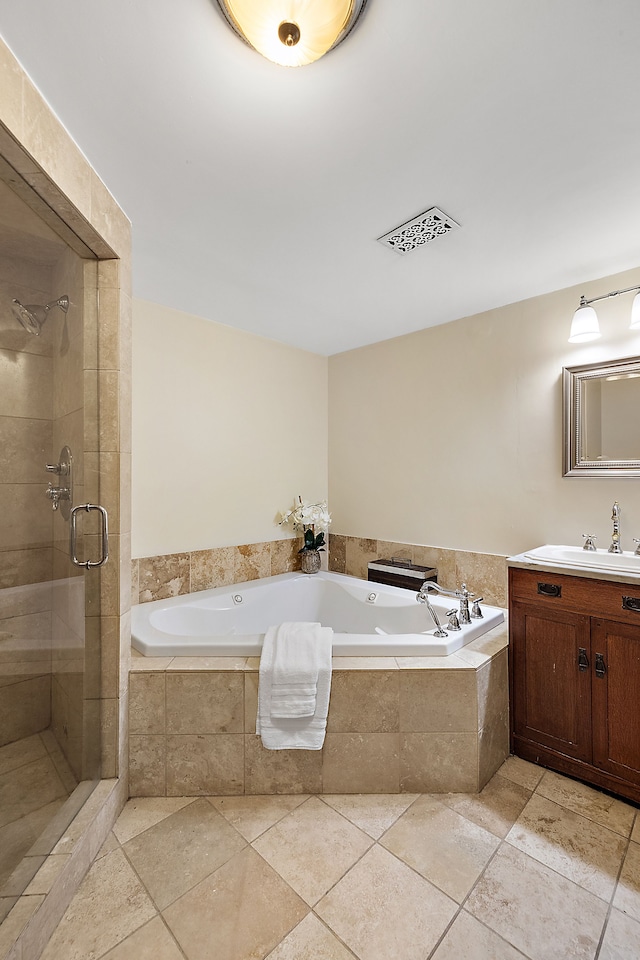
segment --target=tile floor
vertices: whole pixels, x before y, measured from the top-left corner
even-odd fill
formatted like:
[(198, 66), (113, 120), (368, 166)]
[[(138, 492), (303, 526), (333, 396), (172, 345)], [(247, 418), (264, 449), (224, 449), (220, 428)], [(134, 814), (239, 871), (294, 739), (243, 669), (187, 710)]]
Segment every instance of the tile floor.
[(75, 788), (76, 782), (50, 729), (0, 747), (0, 889), (54, 815)]
[(512, 756), (480, 794), (150, 798), (130, 800), (43, 954), (43, 960), (352, 960), (633, 960), (640, 957), (640, 820), (635, 807)]

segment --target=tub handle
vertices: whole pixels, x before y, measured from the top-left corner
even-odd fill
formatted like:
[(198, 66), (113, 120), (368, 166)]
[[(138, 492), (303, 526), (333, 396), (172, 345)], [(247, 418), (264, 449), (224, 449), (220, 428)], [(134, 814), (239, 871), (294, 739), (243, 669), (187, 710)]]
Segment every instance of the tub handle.
[[(99, 567), (105, 564), (108, 559), (108, 518), (106, 509), (99, 505), (87, 503), (72, 508), (70, 514), (70, 557), (73, 564), (87, 570)], [(77, 517), (78, 511), (84, 511), (88, 513), (92, 511), (96, 511), (100, 513), (101, 521), (101, 553), (99, 559), (94, 561), (88, 560), (82, 561), (77, 558)]]

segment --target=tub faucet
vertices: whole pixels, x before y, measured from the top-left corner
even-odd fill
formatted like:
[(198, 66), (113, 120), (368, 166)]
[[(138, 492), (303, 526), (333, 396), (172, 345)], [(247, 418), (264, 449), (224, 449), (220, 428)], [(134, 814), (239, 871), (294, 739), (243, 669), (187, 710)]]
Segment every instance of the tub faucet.
[(447, 637), (448, 635), (446, 631), (442, 628), (437, 615), (429, 600), (427, 593), (423, 593), (422, 588), (416, 596), (419, 603), (425, 604), (436, 628), (434, 632), (434, 636), (440, 638)]
[(623, 552), (620, 545), (620, 507), (617, 501), (614, 501), (612, 509), (612, 518), (613, 524), (612, 541), (608, 551), (609, 553), (620, 554)]
[(433, 592), (458, 599), (460, 604), (459, 617), (460, 624), (471, 624), (471, 619), (469, 608), (469, 600), (473, 600), (475, 595), (468, 591), (466, 583), (463, 583), (460, 588), (453, 591), (448, 591), (432, 581), (425, 581), (422, 586), (417, 596), (418, 602), (425, 602), (425, 598), (429, 592)]

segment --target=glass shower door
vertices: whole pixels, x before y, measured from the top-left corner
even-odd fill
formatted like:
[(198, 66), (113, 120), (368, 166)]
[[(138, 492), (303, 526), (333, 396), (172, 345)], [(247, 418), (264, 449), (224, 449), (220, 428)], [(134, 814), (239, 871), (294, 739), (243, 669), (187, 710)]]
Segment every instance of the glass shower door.
[[(78, 566), (70, 559), (70, 534), (73, 508), (88, 501), (99, 502), (99, 449), (95, 352), (97, 348), (97, 263), (79, 256), (19, 198), (0, 181), (0, 895), (6, 903), (19, 894), (87, 796), (100, 774), (100, 601), (99, 571)], [(78, 519), (76, 549), (79, 560), (94, 559), (101, 543), (100, 532), (90, 515)]]

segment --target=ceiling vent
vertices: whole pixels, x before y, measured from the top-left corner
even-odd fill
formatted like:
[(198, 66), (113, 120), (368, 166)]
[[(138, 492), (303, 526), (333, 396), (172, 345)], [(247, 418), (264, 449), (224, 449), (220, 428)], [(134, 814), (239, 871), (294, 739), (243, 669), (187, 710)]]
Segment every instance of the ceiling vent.
[(460, 226), (437, 207), (432, 207), (420, 215), (377, 239), (378, 241), (394, 250), (402, 256), (446, 234)]

